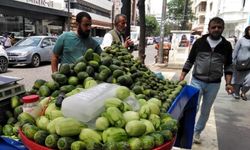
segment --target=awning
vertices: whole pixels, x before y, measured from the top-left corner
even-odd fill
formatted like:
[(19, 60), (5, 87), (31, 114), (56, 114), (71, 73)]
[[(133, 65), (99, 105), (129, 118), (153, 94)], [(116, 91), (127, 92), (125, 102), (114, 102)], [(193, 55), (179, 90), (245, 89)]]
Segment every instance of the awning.
[(106, 29), (111, 29), (112, 25), (111, 22), (106, 22), (98, 20), (94, 20), (93, 18), (92, 23), (92, 28), (93, 28), (97, 27), (95, 28)]
[(111, 29), (111, 27), (104, 26), (98, 25), (93, 25), (90, 27), (98, 29)]
[(201, 35), (202, 31), (203, 33), (203, 29), (204, 27), (203, 26), (200, 26), (196, 27), (191, 30), (193, 32), (190, 34), (196, 35), (194, 34)]
[(192, 31), (203, 32), (203, 28), (205, 28), (203, 26), (199, 26), (194, 28), (193, 27)]

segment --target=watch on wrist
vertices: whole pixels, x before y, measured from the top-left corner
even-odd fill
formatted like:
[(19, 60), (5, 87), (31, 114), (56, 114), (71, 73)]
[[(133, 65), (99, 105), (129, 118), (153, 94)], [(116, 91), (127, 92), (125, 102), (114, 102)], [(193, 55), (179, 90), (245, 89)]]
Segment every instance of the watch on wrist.
[(230, 86), (232, 85), (230, 83), (226, 83), (226, 85), (225, 86), (231, 85)]

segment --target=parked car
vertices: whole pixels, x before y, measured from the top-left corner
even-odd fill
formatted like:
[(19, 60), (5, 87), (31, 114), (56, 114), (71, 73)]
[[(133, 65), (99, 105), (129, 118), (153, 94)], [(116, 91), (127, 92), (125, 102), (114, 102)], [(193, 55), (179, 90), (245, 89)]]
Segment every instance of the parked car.
[(37, 67), (40, 66), (41, 62), (46, 62), (46, 61), (50, 62), (51, 57), (52, 53), (52, 50), (55, 44), (57, 39), (56, 37), (48, 36), (32, 36), (24, 38), (11, 47), (6, 49), (8, 57), (9, 57), (9, 63), (10, 65), (23, 64), (29, 64), (33, 67)]
[(151, 45), (154, 44), (154, 38), (152, 37), (147, 37), (147, 45)]
[(8, 68), (8, 65), (9, 61), (8, 60), (8, 56), (2, 45), (0, 45), (0, 73), (6, 72)]

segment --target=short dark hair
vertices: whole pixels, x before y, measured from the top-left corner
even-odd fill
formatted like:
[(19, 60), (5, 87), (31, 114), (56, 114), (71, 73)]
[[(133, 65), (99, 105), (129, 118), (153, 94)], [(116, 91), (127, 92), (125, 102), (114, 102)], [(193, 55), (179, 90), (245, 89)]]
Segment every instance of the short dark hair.
[(77, 14), (76, 17), (76, 21), (77, 23), (81, 23), (82, 18), (85, 17), (91, 20), (92, 19), (90, 15), (86, 12), (81, 12)]
[(116, 26), (119, 22), (119, 18), (121, 17), (125, 17), (123, 18), (127, 19), (126, 15), (122, 14), (118, 14), (115, 16), (114, 23)]
[(249, 26), (245, 28), (245, 36), (250, 37), (249, 32), (250, 26)]
[(209, 21), (208, 27), (209, 25), (210, 27), (211, 22), (216, 22), (214, 23), (222, 24), (224, 28), (224, 24), (225, 24), (223, 19), (219, 17), (215, 17), (213, 18)]

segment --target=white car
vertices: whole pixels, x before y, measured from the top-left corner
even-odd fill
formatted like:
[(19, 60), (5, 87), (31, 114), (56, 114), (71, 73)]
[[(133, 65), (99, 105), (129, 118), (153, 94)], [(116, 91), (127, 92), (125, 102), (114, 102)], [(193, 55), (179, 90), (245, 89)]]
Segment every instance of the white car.
[(8, 56), (2, 45), (0, 45), (0, 73), (6, 72), (8, 68), (8, 65), (9, 61), (8, 60)]
[(147, 45), (153, 45), (154, 43), (154, 38), (152, 37), (147, 37)]

